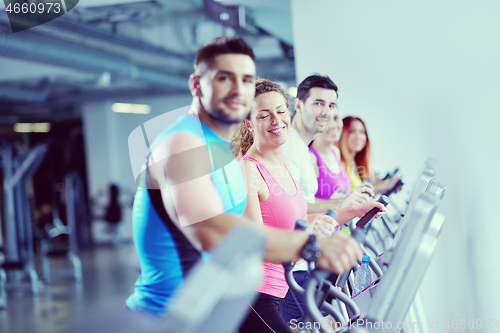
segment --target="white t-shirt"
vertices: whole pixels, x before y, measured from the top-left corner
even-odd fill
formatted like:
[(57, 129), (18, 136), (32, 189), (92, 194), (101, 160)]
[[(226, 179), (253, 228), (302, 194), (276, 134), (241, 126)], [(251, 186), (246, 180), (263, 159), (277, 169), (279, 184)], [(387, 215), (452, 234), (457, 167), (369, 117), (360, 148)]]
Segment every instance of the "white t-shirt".
[(291, 127), (289, 133), (286, 143), (285, 142), (283, 152), (287, 160), (287, 165), (293, 178), (299, 185), (300, 190), (307, 203), (315, 203), (315, 194), (318, 189), (318, 184), (316, 174), (313, 166), (308, 147), (302, 139), (295, 128)]

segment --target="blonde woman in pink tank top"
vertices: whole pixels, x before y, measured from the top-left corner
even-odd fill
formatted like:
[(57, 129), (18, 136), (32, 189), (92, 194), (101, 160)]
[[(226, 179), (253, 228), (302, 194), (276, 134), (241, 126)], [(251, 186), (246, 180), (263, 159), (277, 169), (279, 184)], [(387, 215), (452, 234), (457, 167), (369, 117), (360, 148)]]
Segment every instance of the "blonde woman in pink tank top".
[[(307, 204), (288, 170), (283, 152), (283, 145), (286, 141), (291, 120), (287, 97), (282, 87), (275, 83), (267, 80), (257, 80), (255, 104), (246, 120), (238, 127), (233, 143), (233, 147), (236, 153), (241, 153), (241, 158), (245, 171), (248, 189), (247, 206), (244, 215), (258, 223), (287, 230), (293, 230), (296, 220), (306, 218)], [(288, 286), (285, 279), (283, 265), (266, 262), (263, 265), (263, 278), (258, 290), (258, 297), (252, 306), (250, 313), (240, 328), (240, 333), (255, 332), (292, 332), (281, 316), (281, 303), (288, 290)], [(324, 215), (316, 218), (309, 226), (309, 232), (329, 237), (337, 224), (335, 220), (328, 216)]]

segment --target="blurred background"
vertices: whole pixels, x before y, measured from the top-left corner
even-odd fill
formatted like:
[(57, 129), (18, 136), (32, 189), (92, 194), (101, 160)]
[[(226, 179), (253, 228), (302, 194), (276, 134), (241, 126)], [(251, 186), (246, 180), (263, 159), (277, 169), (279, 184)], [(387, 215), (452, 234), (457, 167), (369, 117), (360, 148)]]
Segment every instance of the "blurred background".
[[(258, 76), (280, 82), (293, 97), (297, 84), (311, 73), (328, 74), (339, 87), (340, 116), (355, 115), (365, 120), (372, 147), (372, 163), (382, 175), (398, 167), (406, 185), (395, 197), (404, 202), (428, 158), (434, 159), (438, 177), (449, 186), (440, 212), (447, 217), (436, 252), (419, 291), (428, 320), (498, 319), (500, 290), (496, 285), (500, 252), (497, 239), (500, 229), (494, 209), (497, 203), (496, 172), (500, 167), (497, 126), (500, 122), (498, 97), (500, 70), (500, 47), (498, 43), (500, 2), (494, 1), (397, 1), (265, 0), (157, 0), (153, 1), (81, 0), (68, 14), (36, 27), (13, 34), (3, 1), (0, 5), (0, 138), (2, 186), (0, 244), (4, 254), (0, 259), (13, 265), (12, 270), (24, 270), (31, 279), (29, 284), (21, 271), (8, 278), (20, 283), (7, 289), (7, 307), (0, 311), (0, 332), (59, 332), (84, 313), (113, 305), (120, 307), (131, 292), (138, 273), (132, 245), (131, 211), (136, 185), (130, 138), (149, 136), (145, 123), (152, 120), (160, 125), (173, 120), (166, 113), (191, 104), (187, 82), (197, 49), (207, 40), (220, 36), (244, 35), (256, 52)], [(72, 279), (46, 277), (68, 267), (70, 277), (77, 280), (83, 271), (83, 285), (76, 286)], [(32, 297), (34, 280), (38, 280), (39, 297)]]

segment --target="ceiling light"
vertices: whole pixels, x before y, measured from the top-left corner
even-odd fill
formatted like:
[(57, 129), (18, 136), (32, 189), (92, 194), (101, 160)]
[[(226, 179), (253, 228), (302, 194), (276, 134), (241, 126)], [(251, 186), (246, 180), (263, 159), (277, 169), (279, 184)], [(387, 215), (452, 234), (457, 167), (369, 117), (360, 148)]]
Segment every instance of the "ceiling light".
[(20, 133), (45, 133), (49, 132), (51, 127), (49, 123), (18, 123), (14, 124), (14, 131)]
[(114, 112), (121, 113), (143, 114), (148, 114), (151, 112), (151, 108), (149, 105), (143, 104), (138, 104), (118, 103), (114, 103), (111, 108)]

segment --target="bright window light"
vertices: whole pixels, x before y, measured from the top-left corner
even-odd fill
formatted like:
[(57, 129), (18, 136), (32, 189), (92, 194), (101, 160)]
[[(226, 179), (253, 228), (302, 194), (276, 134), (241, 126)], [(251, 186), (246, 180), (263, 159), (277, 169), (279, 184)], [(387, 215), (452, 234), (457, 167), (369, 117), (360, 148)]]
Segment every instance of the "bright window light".
[(151, 108), (149, 105), (141, 104), (118, 103), (117, 103), (113, 103), (111, 108), (114, 112), (121, 113), (145, 114), (149, 114), (151, 112)]
[(30, 133), (34, 132), (39, 133), (45, 133), (49, 132), (51, 127), (49, 123), (17, 123), (15, 124), (14, 125), (14, 131), (20, 133)]
[(288, 95), (290, 95), (292, 97), (296, 97), (297, 95), (297, 89), (298, 91), (297, 87), (289, 87), (287, 91)]

